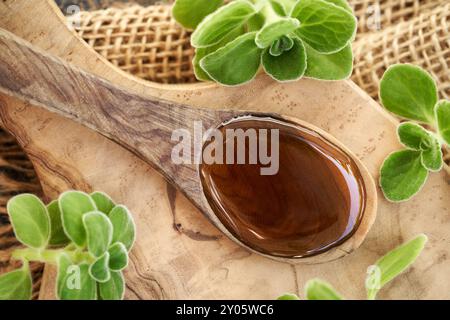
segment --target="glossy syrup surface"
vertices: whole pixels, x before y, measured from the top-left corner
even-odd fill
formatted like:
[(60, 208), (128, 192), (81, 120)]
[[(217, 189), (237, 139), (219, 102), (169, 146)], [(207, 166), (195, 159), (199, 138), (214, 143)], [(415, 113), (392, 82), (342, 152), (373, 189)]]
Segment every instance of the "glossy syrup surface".
[[(250, 164), (246, 156), (246, 164), (236, 164), (237, 157), (234, 164), (225, 164), (225, 152), (227, 144), (234, 139), (234, 150), (236, 154), (238, 144), (236, 138), (223, 139), (224, 163), (200, 164), (200, 172), (204, 193), (208, 202), (218, 218), (231, 234), (251, 248), (262, 253), (280, 257), (297, 258), (318, 254), (340, 244), (350, 237), (358, 227), (365, 208), (366, 195), (363, 180), (357, 165), (349, 155), (314, 131), (293, 123), (272, 118), (251, 116), (235, 119), (218, 128), (226, 138), (226, 129), (279, 129), (279, 171), (273, 175), (261, 175), (261, 168), (268, 167), (259, 161), (255, 164)], [(258, 142), (267, 144), (270, 151), (271, 141), (269, 133), (267, 140), (258, 135)], [(215, 140), (205, 142), (203, 150)], [(245, 148), (248, 156), (249, 144), (245, 143)]]

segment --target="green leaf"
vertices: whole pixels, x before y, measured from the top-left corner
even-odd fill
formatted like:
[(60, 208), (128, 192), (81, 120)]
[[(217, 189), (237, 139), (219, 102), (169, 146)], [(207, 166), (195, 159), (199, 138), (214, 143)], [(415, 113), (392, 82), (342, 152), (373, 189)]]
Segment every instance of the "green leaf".
[(60, 295), (61, 300), (97, 300), (97, 286), (96, 282), (89, 274), (89, 265), (84, 263), (79, 265), (72, 265), (67, 268), (67, 271), (63, 281), (63, 284), (61, 288)]
[(200, 23), (194, 32), (191, 37), (191, 42), (192, 46), (197, 48), (210, 46), (218, 43), (230, 33), (237, 29), (241, 28), (256, 12), (254, 7), (250, 2), (243, 0), (236, 0), (224, 6), (208, 16)]
[(28, 264), (24, 264), (24, 266), (20, 269), (6, 273), (0, 275), (0, 300), (30, 300), (32, 296), (32, 279)]
[(97, 210), (95, 203), (89, 195), (80, 191), (68, 191), (61, 194), (59, 198), (59, 208), (61, 212), (63, 226), (66, 234), (77, 246), (81, 247), (85, 245), (86, 241), (86, 233), (84, 227), (82, 218), (84, 214)]
[[(391, 251), (377, 261), (373, 270), (376, 271), (369, 274), (366, 280), (367, 293), (368, 299), (372, 300), (376, 298), (378, 291), (389, 282), (395, 278), (404, 271), (415, 261), (422, 251), (427, 241), (427, 235), (422, 234)], [(367, 287), (368, 283), (370, 283), (371, 287)]]
[(294, 41), (291, 37), (287, 36), (283, 36), (273, 42), (269, 49), (269, 51), (270, 55), (275, 56), (280, 56), (283, 52), (291, 50), (294, 45)]
[(450, 144), (450, 101), (444, 100), (442, 100), (437, 103), (435, 108), (437, 121), (439, 132), (439, 133), (444, 140), (449, 146)]
[(319, 279), (312, 279), (307, 282), (305, 290), (307, 300), (342, 300), (342, 298), (334, 289), (330, 284)]
[(430, 148), (426, 150), (422, 151), (421, 158), (423, 166), (424, 166), (429, 170), (435, 172), (440, 171), (442, 168), (444, 163), (443, 160), (442, 146), (441, 145), (437, 138), (433, 137), (432, 144)]
[(177, 0), (174, 5), (172, 9), (172, 14), (176, 21), (180, 23), (184, 28), (189, 29), (195, 29), (200, 22), (208, 15), (213, 12), (223, 4), (223, 0)]
[(288, 11), (286, 10), (285, 5), (281, 2), (283, 1), (271, 0), (269, 1), (272, 7), (274, 12), (278, 15), (283, 17), (286, 16)]
[(62, 226), (61, 213), (59, 209), (59, 205), (57, 200), (54, 200), (47, 205), (47, 211), (49, 215), (50, 219), (50, 227), (51, 233), (49, 243), (51, 245), (64, 245), (69, 243), (70, 241), (66, 235)]
[(86, 231), (87, 239), (87, 244), (89, 252), (94, 256), (99, 257), (103, 255), (108, 249), (112, 241), (113, 230), (113, 226), (109, 218), (103, 213), (99, 211), (95, 211), (87, 213), (83, 216), (83, 223)]
[(332, 3), (337, 6), (342, 8), (351, 13), (353, 13), (353, 9), (352, 8), (346, 0), (324, 0), (330, 3)]
[(97, 259), (94, 263), (90, 265), (89, 269), (89, 273), (92, 278), (98, 282), (102, 283), (106, 282), (110, 280), (111, 274), (109, 268), (109, 253), (105, 252), (102, 256)]
[(286, 293), (288, 294), (285, 294), (277, 298), (277, 300), (300, 300), (300, 299), (297, 295), (293, 294)]
[(91, 197), (95, 203), (98, 210), (108, 215), (110, 211), (114, 208), (115, 204), (111, 198), (106, 194), (105, 193), (96, 191), (90, 194)]
[(44, 248), (48, 243), (50, 236), (50, 219), (46, 208), (43, 202), (37, 197), (31, 194), (21, 194), (10, 199), (7, 204), (7, 208), (16, 237), (22, 243), (30, 247), (37, 248)]
[(243, 27), (238, 28), (231, 32), (217, 44), (215, 45), (203, 48), (195, 48), (195, 55), (193, 59), (193, 63), (194, 71), (195, 75), (198, 80), (207, 81), (212, 80), (204, 70), (200, 67), (200, 63), (201, 59), (209, 54), (214, 52), (225, 45), (244, 33), (245, 31)]
[(68, 268), (72, 265), (72, 261), (66, 253), (61, 254), (61, 255), (58, 260), (57, 267), (56, 289), (56, 295), (60, 300), (63, 287), (65, 286), (65, 282)]
[(421, 151), (421, 158), (423, 166), (429, 170), (434, 171), (439, 171), (443, 165), (443, 156), (440, 143), (433, 133), (426, 130), (421, 126), (417, 124), (409, 122), (399, 124), (398, 131), (399, 138), (403, 145), (411, 149)]
[(334, 53), (340, 51), (347, 46), (354, 36), (356, 29), (356, 19), (351, 12), (323, 0), (301, 0), (296, 3), (291, 13), (291, 17), (298, 19), (300, 22), (300, 27), (295, 31), (298, 36), (315, 50), (321, 53)]
[(305, 44), (307, 60), (307, 68), (305, 72), (305, 76), (308, 77), (323, 80), (340, 80), (349, 78), (351, 76), (353, 68), (353, 58), (352, 49), (350, 44), (343, 49), (335, 53), (329, 54), (322, 54), (311, 48), (309, 45)]
[(200, 63), (201, 59), (207, 55), (213, 52), (218, 49), (213, 46), (215, 50), (207, 50), (211, 48), (212, 47), (202, 48), (196, 48), (195, 51), (195, 55), (193, 58), (192, 62), (196, 79), (202, 81), (208, 81), (212, 80), (206, 72), (201, 68)]
[(268, 47), (264, 52), (262, 56), (262, 63), (265, 71), (276, 80), (281, 81), (291, 81), (300, 79), (303, 75), (306, 69), (306, 58), (305, 49), (300, 39), (293, 39), (295, 45), (288, 51), (284, 51), (280, 56), (272, 56)]
[(102, 300), (122, 300), (124, 295), (125, 289), (125, 282), (123, 276), (121, 272), (113, 272), (112, 270), (110, 280), (104, 283), (99, 283), (99, 294)]
[(111, 270), (116, 271), (120, 271), (127, 267), (128, 263), (128, 255), (127, 250), (124, 244), (118, 242), (116, 243), (115, 243), (110, 247), (108, 251), (110, 256), (109, 262), (109, 266)]
[(135, 240), (135, 225), (132, 217), (130, 213), (126, 207), (122, 205), (117, 205), (111, 212), (109, 218), (113, 226), (113, 230), (112, 243), (120, 242), (124, 244), (128, 251), (131, 249)]
[(386, 158), (382, 166), (380, 176), (380, 184), (384, 194), (387, 199), (395, 202), (408, 200), (420, 190), (424, 184), (428, 176), (428, 171), (422, 164), (420, 151), (406, 150), (401, 150), (403, 151), (394, 152)]
[(435, 120), (434, 108), (438, 98), (437, 88), (433, 79), (429, 74), (419, 67), (407, 64), (398, 64), (388, 68), (384, 74), (380, 84), (380, 95), (381, 101), (385, 108), (391, 112), (401, 117), (427, 123), (433, 124)]
[(265, 20), (264, 16), (260, 13), (257, 13), (248, 19), (247, 23), (243, 26), (246, 31), (247, 32), (251, 32), (258, 31), (264, 26)]
[(222, 84), (231, 86), (245, 83), (251, 80), (255, 77), (261, 62), (261, 54), (262, 50), (257, 47), (255, 43), (255, 32), (242, 35), (237, 38), (223, 47), (201, 59), (200, 64), (201, 68), (214, 80)]
[(256, 36), (255, 41), (258, 47), (262, 49), (269, 47), (272, 43), (281, 37), (281, 36), (288, 35), (292, 32), (299, 27), (300, 23), (297, 19), (289, 18), (284, 18), (279, 20), (272, 23), (266, 25), (258, 32)]
[(430, 132), (426, 130), (421, 126), (415, 123), (406, 122), (399, 125), (397, 130), (400, 142), (406, 147), (415, 150), (426, 150), (431, 148), (433, 138), (434, 138)]

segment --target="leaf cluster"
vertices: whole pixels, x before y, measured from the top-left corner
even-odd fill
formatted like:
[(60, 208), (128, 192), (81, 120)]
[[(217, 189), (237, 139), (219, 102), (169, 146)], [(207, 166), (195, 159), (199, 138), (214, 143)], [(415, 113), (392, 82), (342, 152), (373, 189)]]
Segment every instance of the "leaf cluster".
[[(382, 257), (373, 265), (368, 268), (365, 284), (367, 296), (367, 300), (374, 300), (379, 290), (406, 270), (418, 257), (422, 251), (427, 241), (427, 237), (422, 234), (392, 250)], [(305, 296), (307, 300), (343, 300), (344, 298), (328, 283), (319, 279), (312, 279), (307, 282), (305, 288)], [(279, 297), (278, 300), (301, 300), (297, 295), (288, 293)]]
[(391, 153), (385, 160), (380, 170), (380, 184), (384, 194), (388, 200), (396, 202), (408, 200), (420, 191), (427, 179), (429, 172), (438, 172), (444, 167), (443, 153), (442, 149), (448, 147), (450, 143), (450, 100), (438, 100), (438, 93), (436, 83), (428, 73), (419, 67), (408, 64), (398, 64), (390, 67), (384, 74), (380, 84), (380, 96), (382, 104), (387, 110), (403, 119), (410, 120), (399, 124), (397, 131), (399, 140), (405, 149)]
[(253, 79), (262, 66), (265, 72), (277, 81), (291, 81), (299, 79), (304, 76), (324, 80), (338, 80), (348, 78), (352, 72), (353, 60), (351, 45), (356, 32), (356, 19), (351, 8), (346, 0), (235, 0), (223, 5), (223, 0), (177, 0), (173, 8), (173, 15), (178, 22), (188, 29), (195, 29), (191, 38), (191, 45), (197, 49), (193, 63), (196, 76), (199, 80), (212, 80), (227, 86), (241, 85)]
[(28, 265), (29, 261), (38, 261), (57, 265), (56, 296), (64, 300), (114, 300), (123, 298), (125, 285), (122, 271), (128, 265), (128, 253), (135, 241), (135, 226), (131, 215), (125, 206), (115, 204), (109, 196), (101, 192), (96, 192), (89, 194), (79, 191), (66, 191), (57, 199), (46, 205), (37, 197), (31, 194), (19, 194), (8, 201), (7, 210), (17, 239), (28, 248), (13, 251), (12, 257), (23, 261), (22, 268), (0, 276), (0, 300), (9, 299), (31, 299), (32, 281)]

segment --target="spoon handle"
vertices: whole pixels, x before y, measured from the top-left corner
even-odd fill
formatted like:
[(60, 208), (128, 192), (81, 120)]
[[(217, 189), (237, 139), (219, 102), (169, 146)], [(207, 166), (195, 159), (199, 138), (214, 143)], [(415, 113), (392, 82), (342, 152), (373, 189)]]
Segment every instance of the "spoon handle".
[(75, 120), (114, 140), (139, 156), (161, 171), (169, 180), (183, 189), (192, 187), (192, 179), (196, 179), (196, 168), (191, 164), (176, 165), (170, 160), (171, 150), (177, 142), (171, 140), (173, 130), (182, 128), (192, 132), (194, 121), (201, 120), (205, 128), (214, 125), (233, 116), (233, 112), (198, 109), (154, 98), (143, 97), (126, 91), (106, 81), (73, 66), (56, 57), (49, 55), (0, 27), (0, 91)]

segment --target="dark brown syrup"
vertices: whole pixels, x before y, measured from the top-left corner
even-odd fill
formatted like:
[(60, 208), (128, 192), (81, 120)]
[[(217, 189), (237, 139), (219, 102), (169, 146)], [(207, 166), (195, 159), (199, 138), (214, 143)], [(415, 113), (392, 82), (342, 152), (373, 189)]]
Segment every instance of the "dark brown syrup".
[[(200, 173), (204, 192), (208, 202), (218, 218), (231, 234), (249, 247), (259, 252), (277, 257), (296, 258), (316, 255), (342, 243), (356, 231), (364, 212), (366, 195), (363, 180), (357, 165), (348, 154), (316, 132), (291, 122), (267, 117), (248, 116), (231, 120), (218, 128), (225, 137), (226, 129), (279, 129), (279, 171), (274, 175), (261, 175), (261, 169), (269, 166), (259, 161), (255, 164), (249, 164), (249, 143), (245, 144), (247, 156), (245, 164), (237, 164), (235, 156), (235, 164), (225, 164), (225, 154), (226, 146), (231, 140), (223, 140), (223, 164), (200, 164)], [(260, 143), (266, 143), (270, 154), (270, 133), (267, 139), (258, 138)], [(205, 142), (203, 150), (215, 140)], [(236, 156), (237, 139), (233, 139)]]

